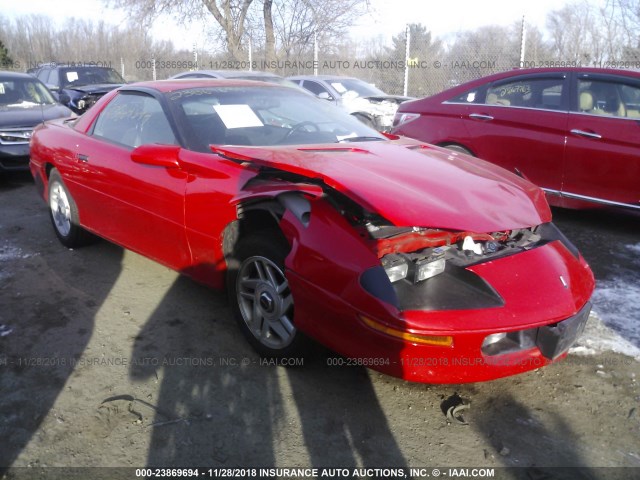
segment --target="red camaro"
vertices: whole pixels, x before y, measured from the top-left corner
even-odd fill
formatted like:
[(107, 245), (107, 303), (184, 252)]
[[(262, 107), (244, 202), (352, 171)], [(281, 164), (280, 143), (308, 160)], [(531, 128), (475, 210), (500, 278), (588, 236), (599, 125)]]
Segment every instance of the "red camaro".
[(565, 355), (587, 321), (594, 284), (592, 273), (580, 254), (553, 224), (543, 192), (529, 182), (488, 163), (411, 140), (386, 138), (335, 107), (292, 89), (254, 82), (215, 80), (176, 80), (128, 85), (108, 94), (76, 121), (53, 121), (37, 129), (31, 143), (31, 171), (50, 208), (55, 233), (68, 248), (83, 243), (89, 231), (215, 287), (226, 286), (241, 329), (255, 349), (264, 356), (283, 357), (305, 353), (309, 337), (352, 359), (348, 361), (413, 381), (439, 383), (483, 381), (530, 370), (547, 364)]
[(559, 206), (578, 208), (602, 205), (640, 209), (640, 71), (586, 68), (554, 68), (544, 69), (512, 70), (472, 81), (428, 98), (402, 103), (394, 120), (396, 133), (473, 155), (518, 173), (547, 191), (549, 203)]

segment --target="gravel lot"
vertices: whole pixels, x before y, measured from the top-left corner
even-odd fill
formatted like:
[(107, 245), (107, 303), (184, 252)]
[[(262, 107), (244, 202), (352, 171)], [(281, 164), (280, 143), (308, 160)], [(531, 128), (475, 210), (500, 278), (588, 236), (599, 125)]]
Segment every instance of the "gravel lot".
[[(21, 477), (26, 469), (5, 470), (9, 467), (77, 466), (348, 467), (531, 467), (522, 478), (603, 478), (613, 472), (596, 467), (634, 467), (619, 478), (640, 475), (640, 374), (638, 359), (611, 350), (633, 354), (640, 343), (624, 326), (640, 323), (640, 318), (622, 318), (621, 327), (593, 318), (582, 347), (565, 360), (548, 368), (483, 384), (439, 386), (409, 383), (361, 368), (329, 366), (330, 353), (321, 353), (301, 367), (289, 368), (265, 364), (252, 352), (236, 327), (223, 294), (209, 290), (149, 260), (104, 241), (75, 251), (62, 247), (55, 238), (46, 209), (27, 174), (0, 177), (0, 402), (0, 478)], [(624, 306), (612, 316), (634, 315), (640, 302), (637, 294), (640, 250), (620, 253), (623, 246), (640, 244), (640, 218), (631, 215), (557, 211), (558, 223), (592, 263), (598, 281), (615, 290), (622, 283)], [(456, 394), (471, 405), (464, 415), (469, 425), (449, 424), (443, 411)], [(604, 299), (595, 309), (605, 321), (609, 310)], [(579, 471), (545, 470), (557, 466), (581, 467)], [(626, 337), (626, 344), (613, 330)]]

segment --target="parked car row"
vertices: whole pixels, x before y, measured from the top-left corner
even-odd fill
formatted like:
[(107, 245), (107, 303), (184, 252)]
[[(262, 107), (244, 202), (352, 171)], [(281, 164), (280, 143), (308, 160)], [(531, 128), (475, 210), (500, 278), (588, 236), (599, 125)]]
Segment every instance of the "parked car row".
[[(637, 76), (610, 71), (518, 70), (471, 82), (426, 99), (401, 103), (354, 79), (330, 77), (294, 78), (294, 88), (284, 78), (255, 83), (216, 71), (184, 74), (225, 77), (215, 81), (190, 77), (120, 86), (105, 93), (81, 117), (44, 122), (44, 95), (28, 101), (42, 110), (30, 143), (30, 170), (49, 211), (55, 234), (66, 247), (80, 247), (94, 234), (147, 256), (212, 287), (226, 288), (241, 331), (259, 354), (277, 359), (306, 354), (310, 338), (371, 368), (412, 381), (446, 383), (485, 381), (538, 368), (564, 357), (586, 325), (594, 286), (593, 273), (573, 244), (554, 226), (545, 194), (532, 180), (553, 197), (634, 207), (638, 168), (637, 130), (640, 121)], [(352, 102), (356, 97), (372, 105), (388, 102), (371, 126), (359, 120)], [(395, 132), (415, 137), (430, 136), (431, 143), (376, 131), (397, 107)], [(612, 120), (621, 132), (637, 136), (607, 143), (617, 132), (605, 130)], [(1, 85), (9, 99), (18, 89), (16, 80)], [(326, 92), (304, 92), (310, 81), (325, 85)], [(599, 183), (579, 168), (591, 168), (604, 179)], [(595, 144), (569, 141), (569, 135)], [(469, 154), (503, 165), (505, 169)]]

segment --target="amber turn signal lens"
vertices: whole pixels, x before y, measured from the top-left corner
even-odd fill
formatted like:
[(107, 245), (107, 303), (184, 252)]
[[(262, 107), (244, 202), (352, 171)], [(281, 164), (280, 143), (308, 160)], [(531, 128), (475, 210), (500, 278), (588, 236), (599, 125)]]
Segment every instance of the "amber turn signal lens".
[(453, 347), (453, 336), (435, 336), (416, 334), (391, 328), (375, 321), (367, 317), (361, 315), (360, 318), (366, 325), (375, 330), (393, 337), (402, 339), (408, 342), (413, 343), (446, 347)]

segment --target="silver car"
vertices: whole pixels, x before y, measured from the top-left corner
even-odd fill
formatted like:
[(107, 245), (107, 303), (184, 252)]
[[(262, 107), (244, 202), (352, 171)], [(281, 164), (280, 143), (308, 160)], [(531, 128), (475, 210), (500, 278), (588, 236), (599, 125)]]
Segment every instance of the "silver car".
[(301, 76), (293, 76), (286, 78), (314, 94), (319, 98), (329, 101), (345, 109), (364, 123), (371, 127), (381, 131), (387, 131), (391, 129), (395, 113), (401, 103), (413, 98), (403, 96), (389, 95), (372, 85), (357, 78), (333, 75), (322, 75), (316, 76), (305, 75)]

